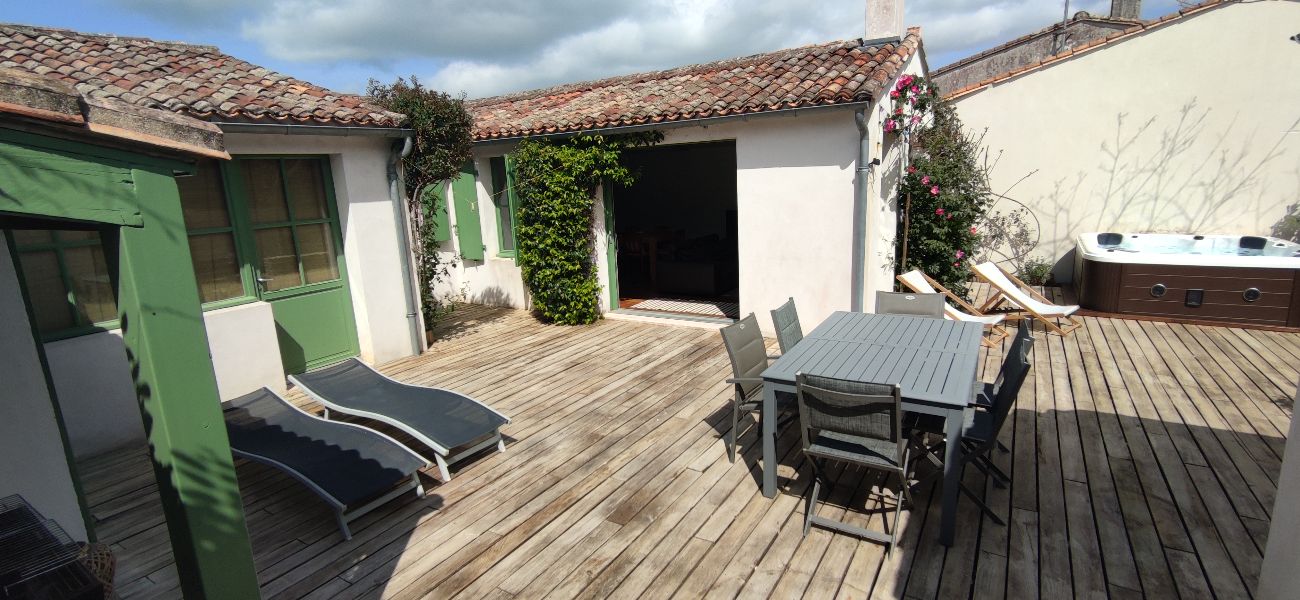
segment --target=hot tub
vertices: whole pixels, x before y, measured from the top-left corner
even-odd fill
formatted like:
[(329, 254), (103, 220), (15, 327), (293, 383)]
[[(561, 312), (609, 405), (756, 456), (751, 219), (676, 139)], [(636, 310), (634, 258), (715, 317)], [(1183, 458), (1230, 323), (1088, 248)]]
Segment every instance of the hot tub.
[(1280, 239), (1252, 236), (1108, 233), (1082, 233), (1076, 241), (1075, 287), (1081, 307), (1102, 312), (1197, 320), (1300, 327), (1300, 245)]

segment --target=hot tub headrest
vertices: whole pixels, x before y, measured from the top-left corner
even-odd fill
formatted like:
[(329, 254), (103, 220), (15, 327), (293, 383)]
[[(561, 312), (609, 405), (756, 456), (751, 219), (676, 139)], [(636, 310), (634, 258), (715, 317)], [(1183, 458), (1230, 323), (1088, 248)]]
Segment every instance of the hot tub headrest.
[(1239, 248), (1245, 250), (1254, 250), (1261, 251), (1264, 249), (1268, 242), (1267, 238), (1255, 236), (1242, 236), (1239, 241)]
[(1097, 243), (1101, 246), (1105, 247), (1110, 246), (1119, 246), (1123, 241), (1124, 235), (1120, 233), (1113, 233), (1110, 232), (1106, 233), (1101, 233), (1097, 234)]

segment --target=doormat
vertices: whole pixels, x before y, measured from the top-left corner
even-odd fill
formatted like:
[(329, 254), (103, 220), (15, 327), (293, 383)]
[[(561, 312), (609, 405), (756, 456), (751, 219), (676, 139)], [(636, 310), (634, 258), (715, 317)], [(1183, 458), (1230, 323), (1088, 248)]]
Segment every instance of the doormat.
[(664, 299), (649, 299), (628, 307), (633, 309), (668, 312), (713, 317), (739, 319), (739, 307), (737, 302)]

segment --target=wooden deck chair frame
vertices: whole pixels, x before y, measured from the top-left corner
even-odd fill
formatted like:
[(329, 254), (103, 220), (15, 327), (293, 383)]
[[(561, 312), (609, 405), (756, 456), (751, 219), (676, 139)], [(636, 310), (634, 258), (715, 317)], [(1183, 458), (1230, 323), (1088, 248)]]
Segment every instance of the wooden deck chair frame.
[[(975, 316), (987, 316), (980, 310), (962, 298), (922, 271), (916, 271), (938, 292), (943, 294), (962, 310)], [(996, 347), (1010, 334), (1006, 329), (997, 324), (989, 325), (990, 335), (980, 339), (983, 346), (991, 348)], [(896, 277), (900, 284), (917, 293), (927, 293), (926, 291), (913, 288), (903, 278), (901, 274)]]
[[(1083, 326), (1083, 322), (1072, 315), (1063, 315), (1055, 319), (1064, 318), (1067, 323), (1063, 328), (1056, 320), (1022, 305), (1018, 310), (1030, 314), (1049, 330), (1064, 336)], [(981, 313), (985, 313), (1007, 303), (1015, 303), (1012, 299), (1008, 298), (998, 286), (984, 277), (977, 270), (971, 269), (975, 275), (993, 288), (995, 292), (979, 309)], [(997, 264), (993, 264), (1007, 279), (1030, 297), (1041, 302), (1049, 304), (1055, 304), (1055, 302), (1047, 298)], [(1025, 318), (1021, 315), (1011, 311), (1008, 315), (1008, 320), (1015, 318)]]

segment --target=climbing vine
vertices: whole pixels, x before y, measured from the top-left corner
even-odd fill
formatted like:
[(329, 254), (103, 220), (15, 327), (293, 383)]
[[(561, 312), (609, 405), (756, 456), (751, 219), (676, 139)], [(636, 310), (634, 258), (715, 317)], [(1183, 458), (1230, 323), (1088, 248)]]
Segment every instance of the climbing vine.
[(437, 284), (448, 277), (455, 258), (445, 258), (438, 250), (441, 243), (437, 238), (435, 225), (439, 219), (438, 212), (446, 212), (446, 203), (438, 201), (437, 188), (444, 182), (456, 176), (460, 168), (472, 157), (471, 142), (472, 116), (464, 105), (464, 99), (424, 87), (413, 75), (409, 81), (399, 77), (393, 84), (384, 84), (372, 79), (367, 85), (367, 94), (374, 103), (388, 110), (408, 116), (406, 126), (412, 129), (413, 149), (403, 161), (404, 179), (407, 191), (408, 214), (412, 215), (410, 238), (419, 282), (422, 310), (426, 327), (430, 327), (448, 304), (433, 292)]
[(600, 287), (594, 260), (594, 199), (598, 185), (631, 185), (635, 175), (620, 162), (621, 151), (627, 147), (653, 144), (663, 139), (659, 131), (613, 137), (585, 135), (560, 140), (528, 139), (521, 142), (513, 156), (515, 170), (517, 261), (532, 299), (533, 308), (544, 320), (562, 324), (587, 324), (600, 318), (599, 299)]

